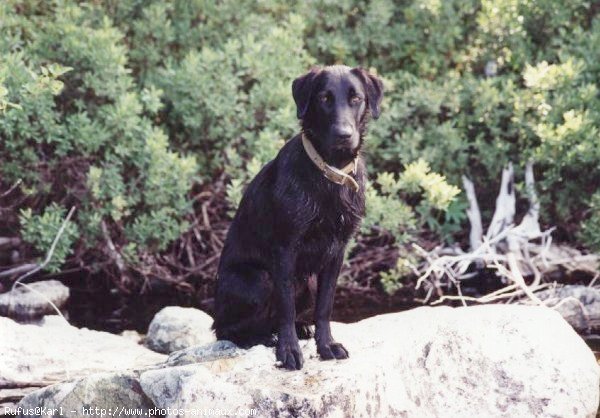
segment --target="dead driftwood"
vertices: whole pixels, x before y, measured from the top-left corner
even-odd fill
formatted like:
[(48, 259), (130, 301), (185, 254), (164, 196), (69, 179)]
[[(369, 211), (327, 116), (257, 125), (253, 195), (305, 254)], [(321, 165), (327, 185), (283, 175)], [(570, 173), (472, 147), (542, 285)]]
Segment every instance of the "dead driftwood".
[[(563, 272), (568, 274), (574, 271), (584, 272), (595, 278), (589, 285), (593, 285), (600, 274), (600, 258), (594, 254), (584, 254), (573, 248), (552, 243), (552, 229), (542, 231), (539, 222), (539, 202), (534, 185), (533, 165), (530, 161), (526, 166), (525, 181), (529, 204), (528, 211), (518, 225), (514, 224), (516, 212), (516, 199), (514, 185), (514, 171), (511, 163), (503, 170), (500, 189), (496, 202), (495, 211), (487, 231), (483, 233), (482, 221), (473, 183), (469, 178), (463, 176), (463, 183), (469, 204), (467, 214), (470, 224), (470, 247), (468, 253), (457, 247), (438, 247), (428, 252), (414, 243), (413, 247), (426, 260), (413, 268), (418, 277), (416, 288), (423, 288), (426, 292), (423, 303), (437, 304), (449, 300), (460, 300), (464, 305), (468, 301), (483, 303), (502, 301), (508, 302), (525, 298), (534, 303), (547, 304), (536, 296), (534, 292), (556, 285), (548, 280), (554, 273)], [(463, 295), (461, 289), (461, 282), (480, 274), (483, 269), (493, 269), (506, 286), (489, 294), (476, 298)], [(446, 294), (451, 288), (456, 288), (457, 295)]]

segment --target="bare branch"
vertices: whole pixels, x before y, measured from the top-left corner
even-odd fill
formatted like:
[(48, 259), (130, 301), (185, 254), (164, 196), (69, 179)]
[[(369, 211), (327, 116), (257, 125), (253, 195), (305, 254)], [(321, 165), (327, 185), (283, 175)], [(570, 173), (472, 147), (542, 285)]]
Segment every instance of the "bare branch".
[(0, 272), (0, 278), (10, 277), (16, 275), (25, 273), (30, 271), (38, 267), (38, 263), (27, 263), (29, 264), (25, 264), (14, 267)]
[[(500, 191), (496, 201), (496, 208), (493, 219), (484, 237), (480, 233), (481, 217), (477, 203), (473, 183), (467, 178), (463, 176), (463, 183), (470, 205), (467, 214), (471, 223), (471, 249), (467, 254), (458, 248), (436, 248), (430, 251), (413, 244), (413, 248), (425, 260), (414, 268), (419, 273), (415, 289), (424, 286), (427, 293), (423, 301), (427, 304), (432, 294), (437, 293), (440, 297), (431, 304), (437, 304), (447, 300), (458, 300), (464, 304), (468, 301), (487, 303), (500, 300), (511, 302), (525, 297), (538, 304), (545, 305), (534, 292), (550, 285), (541, 281), (555, 271), (568, 272), (580, 270), (600, 278), (600, 255), (584, 254), (574, 248), (553, 244), (551, 235), (553, 228), (542, 232), (539, 223), (539, 201), (534, 186), (533, 163), (528, 161), (525, 172), (525, 179), (530, 205), (528, 212), (518, 226), (513, 226), (515, 211), (514, 171), (511, 163), (503, 170)], [(483, 268), (495, 269), (499, 278), (507, 285), (496, 291), (481, 297), (467, 297), (462, 294), (461, 281), (475, 277)], [(455, 288), (459, 295), (444, 295), (445, 290)], [(533, 277), (531, 284), (527, 285), (524, 277)]]
[(0, 198), (7, 196), (22, 183), (22, 179), (19, 179), (6, 191), (1, 194), (0, 193)]
[(118, 269), (121, 274), (125, 274), (125, 264), (123, 259), (121, 255), (117, 250), (115, 245), (110, 236), (106, 223), (102, 220), (101, 225), (102, 231), (110, 253), (111, 257), (117, 266)]
[(50, 262), (57, 245), (62, 235), (76, 208), (73, 206), (70, 210), (62, 224), (53, 241), (44, 261), (31, 270), (19, 277), (13, 284), (11, 290), (13, 290), (20, 282), (36, 273), (41, 270)]
[(510, 227), (514, 221), (516, 199), (514, 189), (514, 172), (512, 163), (508, 163), (510, 164), (503, 170), (500, 191), (496, 200), (496, 208), (489, 227), (486, 234), (486, 239), (491, 239), (502, 233), (506, 229)]
[(470, 247), (472, 252), (482, 244), (483, 231), (481, 215), (477, 200), (473, 182), (465, 176), (462, 176), (463, 185), (470, 206), (467, 210), (467, 215), (471, 226), (470, 233)]

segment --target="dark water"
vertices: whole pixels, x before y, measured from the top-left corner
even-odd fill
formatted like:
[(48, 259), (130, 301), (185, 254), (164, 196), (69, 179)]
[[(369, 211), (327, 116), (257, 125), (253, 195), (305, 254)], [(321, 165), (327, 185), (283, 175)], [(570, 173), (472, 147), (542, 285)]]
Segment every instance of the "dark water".
[(178, 292), (168, 288), (162, 289), (154, 289), (143, 294), (137, 294), (127, 295), (103, 283), (88, 283), (77, 285), (70, 285), (71, 295), (66, 306), (66, 312), (70, 323), (75, 326), (115, 333), (119, 333), (124, 330), (135, 330), (141, 333), (145, 333), (150, 322), (155, 314), (164, 307), (174, 305), (178, 306), (203, 308), (194, 294)]
[(589, 335), (583, 336), (583, 338), (586, 343), (590, 348), (596, 357), (596, 358), (600, 363), (600, 335), (596, 334), (593, 334)]
[[(127, 295), (113, 287), (112, 283), (101, 278), (88, 278), (75, 277), (62, 280), (71, 289), (71, 295), (66, 307), (66, 313), (71, 324), (76, 326), (116, 333), (126, 330), (135, 330), (141, 333), (145, 333), (154, 315), (165, 306), (195, 307), (211, 314), (213, 310), (212, 290), (210, 286), (197, 286), (196, 290), (184, 292), (165, 285), (159, 282), (154, 284), (143, 293)], [(414, 293), (409, 289), (390, 296), (376, 289), (352, 289), (339, 287), (336, 294), (333, 320), (346, 323), (355, 322), (368, 317), (385, 313), (398, 312), (419, 306), (414, 300)]]

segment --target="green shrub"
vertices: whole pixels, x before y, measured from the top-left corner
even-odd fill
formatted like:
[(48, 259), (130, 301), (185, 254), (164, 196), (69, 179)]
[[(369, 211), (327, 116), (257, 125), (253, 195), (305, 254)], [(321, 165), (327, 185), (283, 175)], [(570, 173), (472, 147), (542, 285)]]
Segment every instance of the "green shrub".
[[(371, 125), (365, 148), (372, 182), (367, 191), (368, 210), (362, 233), (388, 229), (400, 247), (426, 230), (431, 238), (451, 241), (464, 224), (464, 202), (454, 187), (465, 173), (475, 181), (484, 216), (492, 211), (501, 169), (510, 160), (521, 171), (528, 159), (534, 159), (544, 224), (558, 225), (563, 237), (579, 240), (597, 250), (597, 198), (600, 158), (598, 139), (600, 120), (600, 19), (595, 4), (582, 1), (469, 1), (313, 0), (297, 4), (281, 1), (130, 0), (101, 2), (66, 0), (8, 0), (0, 3), (0, 184), (8, 187), (21, 178), (20, 195), (28, 197), (16, 208), (36, 220), (76, 204), (78, 210), (72, 223), (78, 232), (77, 258), (89, 264), (109, 265), (104, 247), (111, 240), (131, 268), (139, 268), (145, 255), (165, 252), (193, 224), (191, 191), (195, 182), (210, 182), (224, 172), (228, 175), (227, 200), (231, 211), (238, 203), (245, 185), (298, 129), (290, 87), (292, 80), (314, 64), (343, 63), (368, 67), (384, 78), (386, 91), (381, 118)], [(20, 225), (16, 211), (7, 217), (6, 231), (21, 230), (22, 236), (42, 254), (48, 239), (35, 238), (28, 220)], [(397, 268), (381, 279), (389, 291), (398, 284), (407, 264), (400, 260)], [(409, 250), (399, 260), (410, 259)]]
[(438, 219), (449, 207), (459, 193), (459, 189), (447, 183), (444, 177), (436, 173), (431, 172), (429, 165), (423, 160), (419, 160), (413, 163), (408, 164), (398, 178), (392, 173), (384, 172), (377, 174), (376, 182), (378, 190), (370, 186), (366, 193), (366, 199), (367, 213), (362, 226), (364, 232), (376, 227), (392, 232), (398, 243), (404, 243), (424, 226), (432, 227), (439, 224)]
[[(171, 109), (168, 114), (171, 136), (180, 147), (198, 152), (202, 158), (201, 165), (209, 177), (213, 170), (223, 166), (226, 162), (223, 158), (228, 150), (229, 158), (241, 163), (241, 158), (259, 154), (260, 162), (264, 163), (271, 159), (280, 142), (290, 137), (297, 127), (294, 104), (290, 97), (290, 86), (293, 78), (305, 71), (312, 61), (297, 38), (297, 32), (303, 28), (302, 20), (296, 15), (291, 14), (286, 20), (266, 29), (259, 30), (257, 34), (245, 34), (241, 31), (218, 47), (206, 46), (198, 50), (193, 49), (178, 62), (170, 64), (150, 78), (165, 92), (165, 99)], [(236, 160), (232, 154), (240, 154)]]
[[(51, 272), (58, 272), (68, 256), (72, 251), (72, 245), (76, 240), (78, 232), (77, 225), (70, 221), (66, 221), (66, 210), (53, 203), (45, 209), (44, 213), (40, 215), (33, 215), (30, 208), (22, 210), (20, 216), (21, 233), (24, 240), (32, 245), (37, 253), (42, 257), (37, 261), (41, 263), (49, 252), (54, 241), (58, 238), (56, 245), (49, 261), (45, 269)], [(60, 229), (65, 221), (66, 223), (62, 234), (58, 236)]]
[[(86, 4), (78, 5), (73, 2), (56, 2), (42, 14), (32, 13), (15, 14), (12, 10), (36, 10), (38, 6), (30, 2), (12, 1), (2, 6), (2, 14), (11, 16), (6, 24), (11, 37), (0, 48), (0, 70), (5, 102), (0, 120), (0, 167), (2, 178), (11, 183), (22, 178), (21, 190), (31, 196), (31, 206), (24, 208), (21, 222), (23, 238), (40, 252), (44, 252), (56, 231), (56, 225), (67, 202), (76, 202), (80, 208), (74, 221), (79, 227), (83, 251), (94, 252), (98, 243), (111, 239), (120, 247), (131, 241), (142, 251), (162, 250), (186, 229), (186, 215), (191, 208), (188, 198), (190, 186), (198, 170), (195, 160), (170, 150), (168, 137), (152, 118), (160, 107), (160, 90), (150, 87), (138, 92), (129, 67), (124, 35), (98, 9)], [(75, 241), (73, 234), (65, 233), (48, 269), (57, 270), (69, 253), (68, 249)], [(108, 238), (101, 235), (101, 223), (110, 225)], [(46, 202), (53, 202), (49, 209), (45, 209)]]
[(363, 233), (367, 234), (374, 230), (383, 230), (389, 232), (394, 236), (399, 255), (394, 268), (381, 274), (381, 283), (385, 292), (392, 293), (402, 287), (402, 279), (412, 273), (410, 265), (415, 264), (418, 256), (407, 244), (410, 240), (414, 240), (425, 227), (435, 232), (442, 238), (446, 238), (458, 229), (465, 216), (464, 210), (454, 211), (451, 206), (458, 203), (457, 197), (460, 192), (458, 188), (449, 184), (443, 176), (433, 172), (424, 160), (419, 160), (407, 165), (402, 173), (398, 176), (388, 172), (378, 173), (374, 188), (372, 184), (366, 191), (366, 215), (361, 228)]
[(600, 252), (600, 192), (596, 192), (592, 197), (589, 204), (589, 217), (583, 222), (579, 237), (594, 251)]

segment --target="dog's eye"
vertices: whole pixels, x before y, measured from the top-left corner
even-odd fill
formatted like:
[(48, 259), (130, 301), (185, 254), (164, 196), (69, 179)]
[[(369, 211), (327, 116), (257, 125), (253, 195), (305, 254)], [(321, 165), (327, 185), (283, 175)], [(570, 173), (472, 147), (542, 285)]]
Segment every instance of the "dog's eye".
[(357, 95), (350, 97), (350, 103), (354, 105), (360, 103), (362, 100), (363, 99), (359, 96), (355, 96)]
[(331, 102), (331, 98), (329, 94), (324, 94), (320, 96), (320, 99), (321, 103), (327, 104)]

